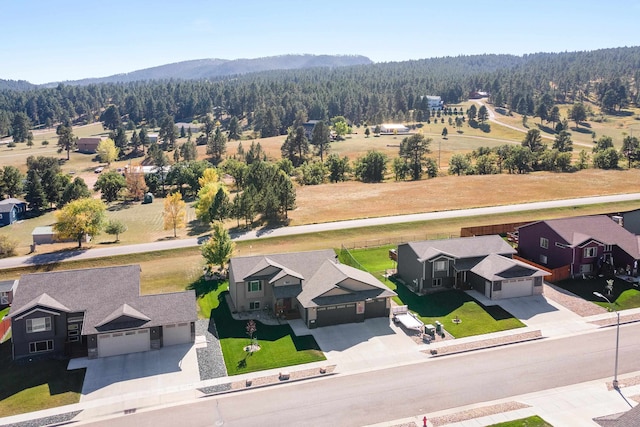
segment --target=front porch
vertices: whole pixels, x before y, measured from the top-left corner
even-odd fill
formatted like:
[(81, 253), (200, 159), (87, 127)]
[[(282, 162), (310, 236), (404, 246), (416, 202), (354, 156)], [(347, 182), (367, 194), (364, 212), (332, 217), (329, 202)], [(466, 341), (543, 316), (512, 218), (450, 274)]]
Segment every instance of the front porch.
[(288, 323), (285, 319), (278, 318), (270, 308), (264, 308), (262, 309), (238, 312), (229, 294), (225, 293), (225, 299), (230, 310), (231, 315), (234, 320), (255, 320), (267, 325), (282, 325)]

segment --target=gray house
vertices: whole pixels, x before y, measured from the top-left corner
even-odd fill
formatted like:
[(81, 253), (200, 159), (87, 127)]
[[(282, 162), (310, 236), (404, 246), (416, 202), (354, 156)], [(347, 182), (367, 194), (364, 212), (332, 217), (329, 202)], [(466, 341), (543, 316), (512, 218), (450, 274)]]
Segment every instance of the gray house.
[(7, 280), (5, 281), (0, 281), (0, 309), (4, 308), (11, 304), (13, 300), (13, 296), (18, 286), (18, 280)]
[(189, 291), (155, 295), (140, 295), (140, 267), (136, 265), (122, 266), (21, 275), (9, 314), (12, 324), (13, 358), (17, 359), (43, 353), (73, 357), (86, 356), (90, 358), (104, 357), (151, 350), (167, 346), (194, 342), (197, 315), (194, 291)]
[(498, 235), (489, 235), (454, 239), (411, 242), (399, 245), (397, 255), (398, 259), (397, 268), (399, 278), (416, 292), (422, 294), (446, 288), (473, 288), (491, 299), (497, 299), (542, 294), (543, 277), (549, 273), (512, 258), (516, 251)]
[(232, 311), (246, 311), (272, 309), (279, 316), (289, 319), (302, 318), (309, 328), (364, 321), (369, 318), (389, 316), (391, 304), (390, 298), (397, 295), (370, 274), (337, 262), (335, 252), (331, 250), (316, 251), (231, 258), (229, 266), (229, 290), (231, 299), (234, 305)]

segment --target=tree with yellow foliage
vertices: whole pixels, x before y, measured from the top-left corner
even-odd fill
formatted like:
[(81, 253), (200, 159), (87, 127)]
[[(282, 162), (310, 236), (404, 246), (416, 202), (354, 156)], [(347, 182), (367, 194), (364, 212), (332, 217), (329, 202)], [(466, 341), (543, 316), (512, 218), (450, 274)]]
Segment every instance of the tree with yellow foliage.
[(119, 149), (115, 146), (115, 142), (110, 138), (108, 138), (101, 141), (98, 145), (96, 151), (101, 162), (109, 164), (118, 158), (119, 154)]
[(164, 202), (164, 210), (163, 214), (164, 220), (164, 229), (167, 230), (173, 227), (174, 237), (177, 237), (177, 228), (184, 228), (186, 225), (186, 203), (183, 201), (180, 193), (176, 192), (167, 196)]
[(63, 209), (55, 213), (57, 221), (53, 227), (60, 238), (71, 238), (77, 241), (79, 249), (82, 245), (82, 241), (87, 235), (94, 236), (98, 234), (103, 229), (105, 222), (105, 214), (106, 206), (101, 200), (95, 199), (89, 197), (75, 200), (64, 206)]

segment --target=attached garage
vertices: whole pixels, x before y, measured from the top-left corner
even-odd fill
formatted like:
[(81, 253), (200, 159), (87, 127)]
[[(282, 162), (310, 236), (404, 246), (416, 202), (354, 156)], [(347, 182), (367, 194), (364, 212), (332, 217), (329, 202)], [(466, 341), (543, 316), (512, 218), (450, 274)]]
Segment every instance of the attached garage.
[(186, 322), (185, 323), (171, 324), (163, 326), (163, 346), (169, 346), (174, 345), (191, 343), (191, 330), (190, 323)]
[(500, 298), (504, 299), (509, 298), (513, 298), (533, 295), (534, 278), (518, 278), (520, 279), (502, 280), (502, 289), (500, 294)]
[(346, 323), (352, 323), (358, 321), (358, 317), (356, 313), (356, 305), (354, 302), (349, 304), (342, 304), (322, 307), (318, 307), (316, 311), (317, 312), (316, 327), (328, 326)]
[(384, 297), (383, 299), (367, 300), (365, 306), (365, 319), (375, 318), (389, 316), (389, 312), (387, 308), (387, 301)]
[(131, 331), (103, 334), (98, 334), (98, 357), (106, 357), (138, 352), (150, 351), (150, 338), (149, 329), (140, 329)]

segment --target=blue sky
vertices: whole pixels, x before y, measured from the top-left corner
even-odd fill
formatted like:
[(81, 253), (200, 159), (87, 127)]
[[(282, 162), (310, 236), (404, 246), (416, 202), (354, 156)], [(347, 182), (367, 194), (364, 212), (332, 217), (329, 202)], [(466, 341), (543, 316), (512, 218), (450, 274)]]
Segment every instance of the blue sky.
[(138, 0), (83, 1), (73, 0), (0, 0), (0, 78), (42, 83), (105, 76), (185, 60), (205, 58), (238, 59), (287, 54), (360, 54), (378, 62), (485, 53), (508, 53), (520, 55), (527, 53), (590, 50), (602, 48), (640, 45), (640, 3), (636, 0), (581, 1), (569, 0), (469, 0), (322, 1), (318, 2), (286, 0), (157, 0), (153, 2)]

